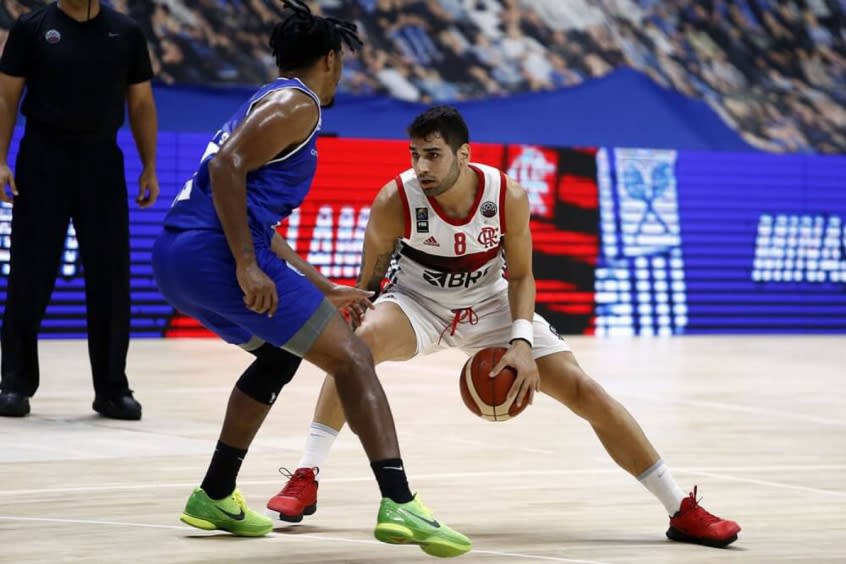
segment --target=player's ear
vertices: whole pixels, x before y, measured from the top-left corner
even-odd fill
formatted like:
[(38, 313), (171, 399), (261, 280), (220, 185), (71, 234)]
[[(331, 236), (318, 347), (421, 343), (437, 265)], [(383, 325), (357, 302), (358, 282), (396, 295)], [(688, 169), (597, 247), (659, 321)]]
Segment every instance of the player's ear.
[(335, 70), (335, 66), (339, 64), (340, 62), (339, 52), (337, 52), (333, 49), (330, 49), (328, 53), (325, 55), (324, 62), (325, 66), (325, 70), (332, 72)]
[(470, 161), (471, 153), (469, 144), (465, 143), (458, 149), (457, 154), (459, 159), (462, 164), (465, 164)]

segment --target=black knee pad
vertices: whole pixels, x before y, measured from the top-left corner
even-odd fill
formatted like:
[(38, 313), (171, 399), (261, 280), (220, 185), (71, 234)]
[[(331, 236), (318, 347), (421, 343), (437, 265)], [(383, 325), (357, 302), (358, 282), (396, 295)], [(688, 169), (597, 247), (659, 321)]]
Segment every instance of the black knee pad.
[(236, 387), (243, 393), (261, 403), (272, 405), (282, 389), (294, 376), (302, 360), (301, 358), (282, 349), (266, 343), (257, 349), (250, 352), (256, 356), (256, 360), (247, 368), (237, 382)]

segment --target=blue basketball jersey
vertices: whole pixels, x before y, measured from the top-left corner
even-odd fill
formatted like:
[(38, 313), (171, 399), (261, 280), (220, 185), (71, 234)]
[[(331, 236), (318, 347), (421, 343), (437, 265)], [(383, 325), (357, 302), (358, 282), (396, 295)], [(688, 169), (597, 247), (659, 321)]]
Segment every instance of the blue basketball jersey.
[(317, 162), (316, 138), (321, 126), (322, 118), (318, 96), (297, 79), (280, 78), (263, 86), (240, 107), (230, 120), (225, 123), (208, 144), (197, 172), (185, 184), (177, 196), (165, 218), (164, 225), (169, 228), (181, 230), (223, 230), (213, 204), (208, 165), (232, 133), (249, 114), (259, 101), (272, 92), (288, 88), (300, 90), (314, 99), (319, 111), (317, 124), (307, 139), (296, 147), (279, 155), (258, 169), (247, 174), (246, 184), (247, 206), (250, 228), (257, 243), (269, 243), (275, 225), (300, 206), (309, 190), (315, 174)]

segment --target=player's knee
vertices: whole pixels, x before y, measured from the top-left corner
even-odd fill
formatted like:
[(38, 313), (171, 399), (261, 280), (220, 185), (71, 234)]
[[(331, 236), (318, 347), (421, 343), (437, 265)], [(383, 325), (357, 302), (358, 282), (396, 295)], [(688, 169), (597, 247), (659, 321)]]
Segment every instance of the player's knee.
[(247, 368), (237, 382), (236, 387), (243, 393), (259, 402), (269, 405), (273, 404), (284, 386), (292, 379), (301, 362), (301, 358), (282, 349), (269, 344), (265, 344), (251, 353), (256, 356), (256, 360)]
[(369, 348), (375, 344), (375, 338), (376, 336), (375, 332), (369, 324), (365, 323), (356, 328), (355, 335), (363, 341)]
[(577, 412), (587, 412), (602, 409), (605, 404), (610, 398), (601, 385), (587, 375), (579, 368), (579, 374), (575, 381), (574, 405), (570, 407)]
[(365, 344), (372, 357), (378, 356), (379, 344), (379, 339), (378, 332), (372, 325), (364, 324), (357, 329), (355, 333), (358, 338)]
[(333, 372), (336, 376), (347, 375), (347, 377), (362, 378), (366, 377), (373, 373), (374, 369), (373, 355), (365, 343), (359, 339), (351, 339), (344, 348), (346, 354), (341, 358), (338, 359), (336, 368)]
[[(578, 414), (582, 414), (601, 400), (604, 390), (589, 376), (584, 372), (576, 361), (565, 358), (560, 362), (545, 366), (547, 378), (546, 387), (557, 399)], [(544, 384), (544, 372), (542, 368), (542, 384)]]
[(350, 362), (356, 371), (372, 371), (374, 366), (374, 361), (372, 353), (366, 342), (358, 339), (353, 346), (349, 347)]

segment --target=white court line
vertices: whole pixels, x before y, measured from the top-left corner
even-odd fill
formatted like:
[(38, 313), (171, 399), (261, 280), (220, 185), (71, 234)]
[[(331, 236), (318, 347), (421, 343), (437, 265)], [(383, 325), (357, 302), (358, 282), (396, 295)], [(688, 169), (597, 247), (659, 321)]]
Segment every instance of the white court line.
[[(0, 515), (0, 521), (37, 522), (107, 526), (138, 528), (146, 528), (176, 530), (187, 532), (196, 532), (196, 530), (186, 526), (152, 524), (117, 521), (74, 519), (44, 518), (11, 516)], [(575, 564), (609, 564), (601, 561), (576, 559), (487, 550), (479, 550), (474, 548), (469, 554), (483, 554), (533, 560), (551, 561)], [(386, 544), (377, 541), (307, 534), (303, 535), (294, 535), (272, 532), (264, 538), (285, 538), (286, 540), (339, 542), (380, 546)]]
[[(197, 482), (178, 483), (174, 482), (164, 482), (162, 483), (123, 484), (101, 484), (89, 486), (8, 490), (0, 490), (0, 496), (7, 495), (29, 495), (41, 493), (49, 494), (60, 493), (90, 492), (116, 490), (138, 490), (158, 488), (197, 488)], [(427, 474), (415, 475), (411, 477), (412, 481), (431, 479), (437, 480), (446, 479), (471, 479), (483, 477), (509, 476), (542, 476), (609, 473), (616, 473), (622, 471), (616, 468), (599, 469), (545, 470), (525, 471), (501, 471)], [(320, 479), (321, 483), (347, 483), (370, 482), (375, 480), (373, 476), (363, 477), (329, 478)], [(239, 480), (238, 485), (278, 485), (282, 483), (282, 478), (270, 480)]]
[(811, 471), (834, 470), (846, 470), (846, 464), (834, 464), (832, 465), (781, 465), (759, 466), (742, 466), (706, 467), (698, 469), (686, 469), (686, 471), (693, 472), (697, 471), (706, 472), (740, 472), (744, 471), (755, 472), (790, 471)]
[[(759, 472), (784, 470), (799, 471), (834, 470), (846, 470), (846, 465), (797, 465), (775, 466), (747, 466), (700, 468), (672, 467), (673, 471), (754, 483), (785, 489), (793, 489), (836, 496), (846, 496), (846, 492), (819, 489), (793, 485), (777, 482), (736, 477), (718, 472), (744, 471)], [(410, 477), (413, 481), (422, 480), (471, 479), (490, 477), (561, 476), (586, 474), (590, 475), (624, 473), (622, 469), (610, 465), (604, 468), (577, 469), (527, 470), (419, 474)], [(197, 486), (197, 482), (155, 482), (135, 484), (118, 483), (58, 488), (39, 488), (8, 490), (0, 490), (0, 496), (90, 492), (122, 490), (126, 491), (150, 489), (177, 488), (193, 488)], [(327, 478), (321, 480), (322, 483), (350, 483), (369, 482), (374, 480), (373, 476), (361, 477)], [(263, 480), (249, 480), (239, 481), (239, 485), (279, 485), (282, 478)]]
[(172, 525), (158, 525), (154, 524), (99, 520), (77, 519), (44, 518), (15, 516), (6, 516), (0, 515), (0, 521), (42, 522), (52, 523), (73, 524), (105, 525), (110, 526), (121, 526), (143, 528), (170, 529), (187, 529), (187, 527), (183, 527)]
[(708, 401), (672, 399), (633, 392), (617, 392), (618, 396), (626, 396), (666, 404), (673, 404), (707, 408), (769, 416), (773, 417), (842, 427), (846, 427), (846, 421), (821, 417), (782, 410), (778, 410), (742, 405)]
[[(495, 556), (502, 556), (512, 558), (518, 558), (536, 560), (560, 562), (579, 564), (609, 564), (605, 562), (593, 560), (571, 559), (560, 557), (533, 555), (519, 553), (482, 550), (473, 549), (469, 554), (483, 554)], [(594, 549), (597, 547), (590, 547)]]
[(753, 484), (800, 491), (839, 497), (846, 497), (846, 492), (814, 488), (805, 486), (801, 486), (765, 480), (761, 480), (750, 478), (744, 478), (725, 474), (689, 469), (691, 470), (679, 469), (675, 469), (681, 472), (724, 480), (749, 483)]

